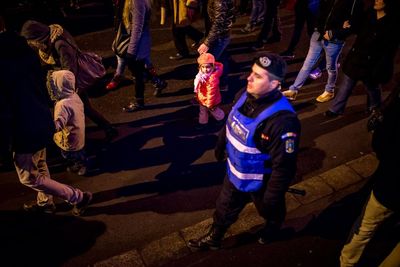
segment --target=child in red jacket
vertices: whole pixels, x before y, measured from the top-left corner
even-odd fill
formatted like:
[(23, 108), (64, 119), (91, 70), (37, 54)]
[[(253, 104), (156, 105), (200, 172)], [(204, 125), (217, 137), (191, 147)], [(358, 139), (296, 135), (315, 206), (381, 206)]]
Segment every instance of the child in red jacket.
[(196, 129), (201, 129), (205, 128), (208, 123), (209, 113), (214, 117), (218, 124), (223, 122), (224, 116), (225, 116), (224, 111), (217, 106), (221, 103), (221, 97), (219, 85), (220, 80), (223, 70), (223, 64), (219, 62), (215, 62), (215, 59), (213, 55), (209, 53), (204, 53), (199, 56), (197, 60), (199, 65), (199, 71), (194, 80), (194, 91), (196, 95), (197, 100), (199, 103), (199, 123)]

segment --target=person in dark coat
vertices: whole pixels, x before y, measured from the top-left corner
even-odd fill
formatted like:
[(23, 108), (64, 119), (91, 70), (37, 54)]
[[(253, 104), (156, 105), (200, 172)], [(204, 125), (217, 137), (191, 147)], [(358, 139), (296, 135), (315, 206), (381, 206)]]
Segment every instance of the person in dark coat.
[(280, 41), (282, 34), (280, 29), (280, 25), (279, 6), (281, 4), (281, 0), (265, 0), (265, 5), (266, 9), (265, 9), (263, 25), (255, 43), (252, 48), (254, 50), (259, 50), (264, 48), (264, 44), (271, 44)]
[[(383, 104), (382, 113), (378, 115), (377, 113), (373, 114), (368, 120), (369, 130), (373, 131), (372, 142), (372, 147), (379, 161), (377, 169), (373, 175), (372, 180), (374, 184), (368, 200), (360, 216), (355, 223), (349, 235), (348, 239), (341, 252), (340, 259), (340, 267), (362, 266), (358, 264), (362, 258), (362, 254), (366, 247), (382, 224), (389, 218), (399, 214), (400, 210), (399, 186), (400, 175), (398, 171), (398, 153), (400, 149), (400, 126), (399, 122), (400, 114), (400, 82)], [(400, 258), (400, 241), (392, 251), (379, 266), (383, 267), (394, 266), (399, 266)], [(376, 0), (375, 2), (384, 1), (382, 0)]]
[(217, 200), (211, 228), (207, 234), (197, 239), (190, 240), (189, 245), (193, 250), (219, 249), (226, 231), (238, 218), (240, 213), (250, 199), (254, 202), (258, 212), (265, 219), (265, 225), (260, 232), (259, 243), (263, 244), (273, 241), (278, 235), (286, 215), (285, 194), (296, 173), (296, 166), (301, 127), (300, 122), (291, 105), (280, 91), (280, 84), (286, 74), (286, 62), (277, 55), (266, 53), (258, 57), (252, 67), (252, 71), (248, 78), (248, 84), (245, 92), (239, 92), (234, 105), (227, 119), (226, 127), (221, 131), (215, 152), (217, 160), (222, 161), (227, 155), (227, 173), (219, 196)]
[(375, 109), (379, 109), (381, 102), (381, 85), (387, 83), (392, 78), (394, 67), (394, 59), (400, 43), (400, 38), (397, 33), (398, 18), (399, 12), (395, 0), (375, 0), (375, 4), (372, 8), (365, 12), (363, 20), (357, 33), (357, 37), (352, 47), (344, 60), (342, 81), (336, 96), (328, 110), (324, 113), (328, 117), (334, 117), (343, 114), (348, 100), (352, 92), (358, 81), (362, 81), (367, 91), (367, 111), (371, 112)]
[(234, 15), (234, 5), (233, 0), (207, 0), (207, 10), (209, 18), (211, 22), (211, 27), (209, 30), (205, 29), (208, 33), (202, 43), (197, 50), (200, 55), (207, 52), (213, 55), (217, 61), (222, 63), (224, 66), (224, 70), (220, 80), (220, 91), (228, 91), (228, 79), (230, 55), (227, 50), (227, 48), (231, 40), (231, 29), (235, 20)]
[(2, 128), (0, 132), (0, 154), (6, 153), (8, 149), (12, 151), (15, 168), (20, 181), (24, 185), (37, 191), (37, 197), (35, 201), (27, 203), (23, 206), (26, 211), (53, 213), (56, 207), (53, 201), (53, 195), (60, 198), (75, 206), (72, 211), (74, 215), (81, 215), (92, 199), (92, 194), (62, 183), (52, 180), (46, 162), (46, 147), (52, 140), (55, 126), (48, 105), (46, 94), (46, 86), (38, 56), (29, 46), (24, 38), (13, 32), (6, 32), (4, 23), (0, 23), (2, 30), (0, 27), (0, 124)]
[[(31, 46), (38, 50), (40, 57), (47, 67), (57, 70), (68, 70), (74, 73), (75, 77), (79, 77), (78, 52), (78, 47), (74, 39), (68, 31), (58, 24), (47, 25), (37, 21), (29, 20), (23, 24), (21, 31), (21, 35), (26, 38)], [(89, 88), (83, 88), (77, 84), (78, 93), (81, 99), (84, 104), (85, 114), (89, 118), (105, 131), (106, 137), (109, 141), (110, 140), (117, 135), (117, 130), (98, 111), (92, 107), (89, 99), (88, 92)]]

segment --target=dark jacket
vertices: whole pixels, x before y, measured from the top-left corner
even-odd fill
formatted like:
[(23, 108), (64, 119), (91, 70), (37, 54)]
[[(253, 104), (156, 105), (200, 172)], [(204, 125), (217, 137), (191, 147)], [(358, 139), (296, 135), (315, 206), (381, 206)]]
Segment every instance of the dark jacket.
[[(320, 7), (317, 20), (317, 31), (323, 36), (327, 30), (331, 37), (330, 41), (343, 41), (351, 34), (354, 27), (357, 27), (357, 23), (359, 23), (363, 9), (363, 0), (320, 0)], [(352, 26), (351, 28), (345, 29), (343, 27), (344, 22), (348, 20)]]
[(376, 85), (388, 82), (391, 78), (393, 74), (394, 61), (397, 50), (399, 46), (400, 39), (397, 33), (395, 19), (389, 15), (384, 16), (378, 20), (376, 16), (376, 10), (369, 10), (365, 14), (361, 24), (361, 28), (357, 33), (357, 37), (352, 47), (348, 53), (344, 61), (343, 68), (344, 73), (352, 79), (355, 80), (361, 80)]
[(54, 131), (54, 125), (50, 110), (48, 106), (46, 91), (46, 87), (41, 68), (40, 61), (35, 51), (30, 48), (25, 39), (12, 32), (5, 32), (0, 34), (0, 123), (1, 127), (0, 136), (0, 147), (3, 151), (11, 146), (12, 151), (19, 153), (33, 153), (44, 148), (51, 142)]
[(386, 207), (394, 211), (400, 212), (400, 174), (398, 170), (399, 161), (400, 141), (400, 84), (398, 84), (397, 88), (393, 91), (384, 104), (383, 113), (383, 118), (382, 123), (378, 124), (373, 134), (372, 141), (372, 146), (376, 154), (379, 161), (379, 165), (377, 170), (374, 174), (374, 181), (373, 192), (379, 202)]
[[(277, 205), (284, 197), (288, 187), (294, 179), (296, 172), (296, 166), (299, 142), (301, 129), (301, 125), (297, 115), (289, 111), (279, 111), (261, 123), (257, 128), (254, 140), (258, 149), (263, 152), (267, 153), (271, 156), (271, 160), (266, 162), (267, 167), (272, 168), (272, 175), (267, 175), (264, 179), (267, 184), (264, 196), (264, 201), (268, 207), (269, 211), (273, 213)], [(239, 111), (246, 116), (253, 118), (257, 116), (264, 110), (283, 96), (279, 90), (274, 90), (263, 98), (257, 99), (249, 95), (243, 106), (239, 108)], [(224, 128), (220, 133), (216, 148), (216, 154), (221, 154), (225, 147), (226, 141), (226, 129)], [(286, 142), (284, 142), (282, 136), (287, 133), (294, 133), (293, 153), (286, 153)], [(238, 97), (244, 92), (240, 91), (237, 95)]]
[(233, 0), (209, 0), (207, 7), (208, 15), (210, 19), (212, 25), (210, 30), (204, 42), (208, 47), (212, 47), (218, 39), (227, 37), (230, 35), (230, 31), (234, 22), (234, 5)]

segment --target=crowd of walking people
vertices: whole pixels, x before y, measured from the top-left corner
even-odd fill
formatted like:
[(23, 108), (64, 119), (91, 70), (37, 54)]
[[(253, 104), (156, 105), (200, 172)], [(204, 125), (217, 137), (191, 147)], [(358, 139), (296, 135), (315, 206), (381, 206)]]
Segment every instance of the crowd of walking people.
[[(316, 98), (317, 102), (333, 102), (324, 114), (328, 118), (343, 115), (348, 98), (358, 81), (362, 81), (367, 92), (367, 112), (375, 117), (380, 114), (382, 101), (381, 86), (392, 78), (395, 58), (400, 42), (396, 29), (398, 18), (397, 0), (297, 0), (295, 4), (295, 26), (291, 40), (284, 51), (272, 53), (261, 51), (270, 44), (280, 42), (284, 33), (281, 29), (279, 14), (280, 0), (251, 1), (251, 13), (249, 21), (241, 30), (242, 35), (260, 30), (250, 49), (260, 51), (252, 65), (245, 89), (238, 92), (227, 115), (221, 108), (221, 92), (231, 90), (228, 77), (231, 62), (228, 48), (231, 42), (232, 27), (243, 6), (249, 6), (249, 1), (219, 0), (172, 0), (162, 1), (156, 6), (161, 7), (161, 24), (165, 23), (165, 8), (172, 11), (171, 35), (177, 52), (169, 60), (197, 58), (199, 71), (193, 79), (194, 90), (199, 108), (197, 130), (207, 128), (210, 113), (222, 128), (216, 147), (216, 160), (227, 162), (227, 171), (222, 190), (216, 204), (213, 223), (209, 232), (199, 239), (189, 240), (189, 246), (194, 249), (219, 249), (225, 232), (237, 219), (249, 197), (253, 200), (259, 213), (265, 220), (265, 225), (260, 232), (259, 243), (264, 244), (273, 241), (284, 221), (286, 213), (284, 196), (296, 173), (296, 163), (301, 131), (301, 124), (292, 105), (304, 84), (321, 61), (327, 72), (327, 80), (323, 93)], [(1, 150), (12, 150), (14, 163), (20, 182), (38, 192), (35, 202), (23, 204), (26, 211), (55, 212), (54, 195), (73, 205), (72, 213), (77, 216), (82, 215), (92, 200), (92, 193), (52, 180), (46, 162), (46, 147), (51, 140), (61, 149), (61, 154), (67, 162), (68, 170), (84, 176), (87, 171), (85, 149), (85, 115), (105, 131), (106, 140), (110, 141), (119, 134), (116, 128), (91, 105), (88, 91), (99, 84), (99, 78), (87, 83), (86, 76), (101, 71), (94, 68), (87, 59), (96, 60), (96, 55), (82, 53), (72, 35), (62, 25), (54, 24), (49, 25), (33, 20), (25, 21), (19, 34), (7, 31), (6, 22), (1, 18), (1, 66), (1, 123), (7, 130), (1, 133)], [(126, 66), (135, 78), (132, 100), (121, 109), (125, 112), (133, 112), (145, 109), (145, 77), (152, 81), (155, 89), (153, 96), (161, 96), (168, 83), (159, 76), (151, 60), (151, 20), (153, 0), (115, 0), (115, 37), (111, 48), (118, 61), (113, 77), (105, 86), (105, 90), (114, 90), (121, 84)], [(287, 90), (282, 88), (287, 69), (287, 59), (292, 59), (306, 21), (309, 46), (305, 60), (293, 83)], [(368, 212), (378, 206), (385, 214), (382, 220), (398, 211), (398, 206), (380, 203), (380, 193), (386, 185), (377, 183), (366, 208)], [(352, 242), (343, 249), (341, 257), (342, 266), (354, 266), (359, 258), (358, 254), (354, 256), (355, 241), (363, 238), (358, 232), (353, 235)], [(341, 53), (349, 37), (355, 33), (356, 38), (342, 64), (342, 73), (338, 69)], [(196, 29), (193, 25), (194, 20), (202, 15), (204, 20), (204, 29)], [(377, 175), (389, 176), (382, 168), (388, 164), (382, 161)], [(46, 98), (47, 92), (54, 104), (53, 115)], [(336, 85), (339, 76), (343, 76), (342, 84)], [(187, 37), (193, 41), (187, 45)], [(380, 154), (379, 159), (388, 159)]]

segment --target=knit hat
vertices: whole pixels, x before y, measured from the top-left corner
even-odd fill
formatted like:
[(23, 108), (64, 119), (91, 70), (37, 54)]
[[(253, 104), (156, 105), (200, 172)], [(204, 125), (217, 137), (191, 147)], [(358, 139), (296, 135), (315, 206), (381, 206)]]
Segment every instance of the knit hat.
[(28, 40), (35, 40), (40, 42), (44, 42), (50, 35), (50, 27), (42, 23), (32, 20), (27, 20), (23, 25), (21, 31), (21, 35), (27, 39)]
[(199, 65), (206, 64), (213, 64), (215, 63), (215, 59), (213, 55), (209, 53), (205, 53), (201, 54), (198, 58), (197, 61)]
[(287, 66), (286, 62), (278, 55), (270, 53), (266, 53), (259, 56), (259, 57), (255, 59), (255, 64), (256, 64), (266, 70), (267, 70), (270, 75), (273, 78), (277, 80), (282, 81), (284, 78), (286, 74), (286, 70)]

